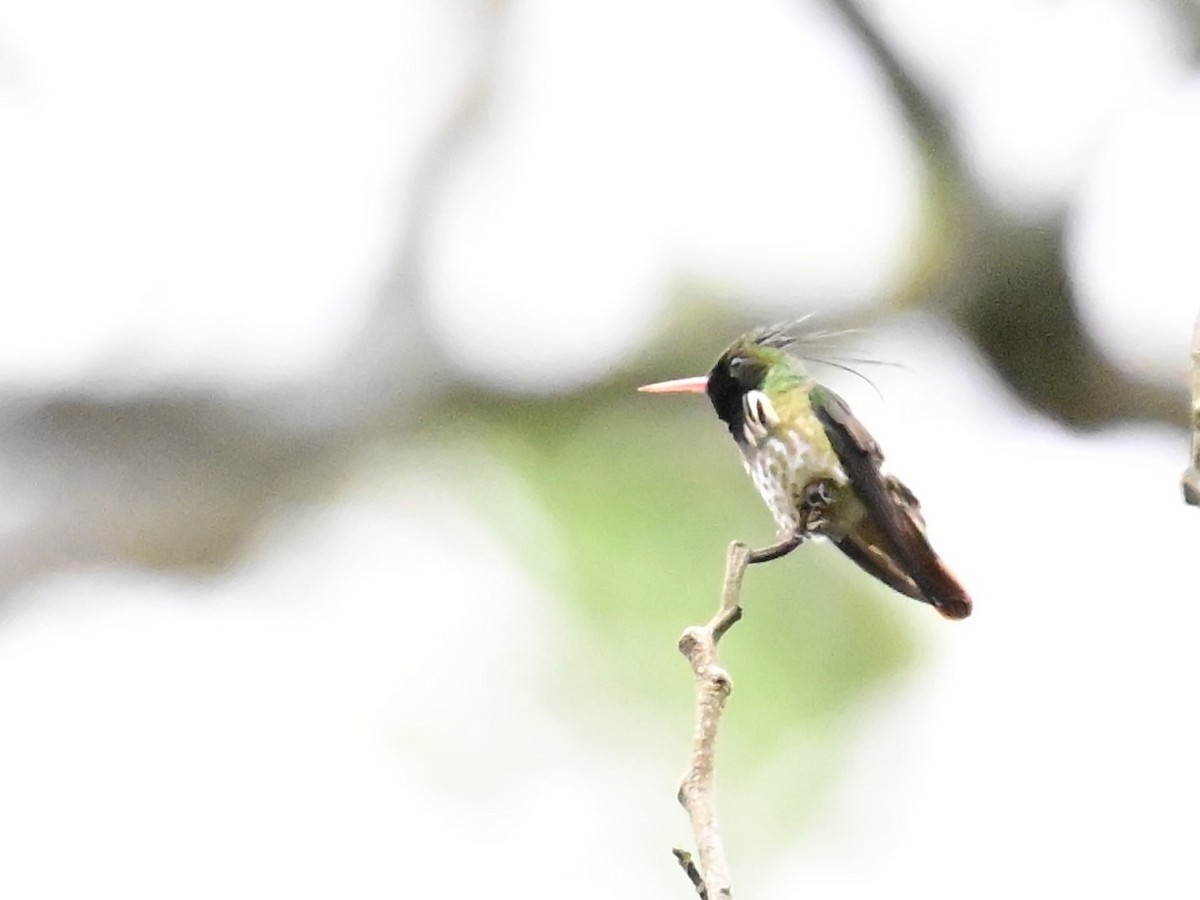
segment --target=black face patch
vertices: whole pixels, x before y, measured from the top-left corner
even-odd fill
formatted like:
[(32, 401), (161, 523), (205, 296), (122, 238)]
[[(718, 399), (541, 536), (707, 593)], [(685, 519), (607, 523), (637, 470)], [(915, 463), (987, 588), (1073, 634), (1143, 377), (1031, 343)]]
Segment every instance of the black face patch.
[(710, 372), (706, 391), (716, 413), (727, 425), (732, 436), (740, 443), (746, 441), (742, 430), (745, 423), (743, 398), (749, 392), (760, 388), (767, 372), (766, 365), (736, 351), (729, 351), (721, 357)]

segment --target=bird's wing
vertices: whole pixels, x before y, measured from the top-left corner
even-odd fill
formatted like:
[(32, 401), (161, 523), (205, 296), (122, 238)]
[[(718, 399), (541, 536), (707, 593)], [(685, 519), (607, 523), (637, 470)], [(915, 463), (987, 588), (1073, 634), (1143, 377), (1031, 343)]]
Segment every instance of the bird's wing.
[[(924, 523), (915, 496), (895, 478), (885, 475), (881, 469), (883, 455), (877, 443), (840, 397), (828, 388), (817, 384), (810, 392), (810, 402), (850, 482), (866, 509), (872, 526), (870, 530), (880, 541), (876, 547), (863, 531), (842, 550), (862, 567), (899, 591), (933, 605), (948, 618), (964, 618), (971, 613), (971, 599), (946, 568), (925, 538)], [(869, 567), (864, 564), (864, 558), (882, 565)], [(905, 588), (915, 587), (917, 593)]]

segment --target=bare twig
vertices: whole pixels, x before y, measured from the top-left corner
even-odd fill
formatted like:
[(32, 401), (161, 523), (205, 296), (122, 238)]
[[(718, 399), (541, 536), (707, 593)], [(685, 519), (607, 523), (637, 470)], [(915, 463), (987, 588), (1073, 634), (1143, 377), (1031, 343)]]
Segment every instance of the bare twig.
[(673, 852), (680, 866), (695, 888), (701, 900), (708, 900), (707, 888), (699, 871), (690, 853), (676, 847)]
[(703, 900), (722, 900), (731, 896), (729, 871), (716, 814), (714, 774), (716, 741), (723, 709), (732, 687), (730, 676), (717, 662), (717, 645), (723, 635), (742, 615), (739, 599), (745, 568), (752, 560), (752, 551), (741, 542), (733, 542), (728, 549), (724, 582), (718, 611), (707, 624), (686, 629), (679, 642), (679, 648), (688, 660), (695, 676), (696, 688), (695, 728), (689, 765), (679, 788), (678, 799), (689, 815), (699, 858), (698, 868), (686, 852), (676, 849), (675, 854)]
[(1184, 473), (1182, 479), (1182, 484), (1185, 502), (1191, 505), (1200, 506), (1200, 318), (1198, 318), (1194, 330), (1192, 348), (1192, 403), (1190, 420), (1192, 436), (1191, 449), (1191, 463)]

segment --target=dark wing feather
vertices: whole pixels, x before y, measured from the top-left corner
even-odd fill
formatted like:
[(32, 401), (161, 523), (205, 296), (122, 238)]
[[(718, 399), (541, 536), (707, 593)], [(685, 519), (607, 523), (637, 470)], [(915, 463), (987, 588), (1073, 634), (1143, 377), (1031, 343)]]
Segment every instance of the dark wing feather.
[(841, 398), (830, 389), (818, 385), (809, 393), (812, 405), (850, 482), (866, 509), (879, 543), (875, 547), (863, 532), (844, 540), (843, 552), (866, 570), (902, 593), (931, 604), (949, 618), (964, 618), (971, 613), (971, 600), (928, 543), (916, 498), (899, 481), (884, 474), (881, 469), (883, 455), (875, 441)]
[(919, 587), (908, 574), (901, 569), (896, 559), (886, 551), (886, 544), (872, 522), (861, 523), (854, 531), (835, 540), (835, 546), (868, 574), (888, 585), (899, 593), (922, 602), (929, 602)]

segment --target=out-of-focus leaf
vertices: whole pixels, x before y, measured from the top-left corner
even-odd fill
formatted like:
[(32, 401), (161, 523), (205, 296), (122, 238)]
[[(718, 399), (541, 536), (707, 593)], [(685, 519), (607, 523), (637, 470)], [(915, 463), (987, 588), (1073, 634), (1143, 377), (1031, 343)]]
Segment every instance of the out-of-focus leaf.
[[(774, 539), (774, 525), (742, 469), (738, 453), (702, 398), (631, 397), (591, 403), (579, 397), (550, 402), (499, 405), (484, 413), (481, 440), (513, 468), (554, 523), (568, 558), (567, 583), (555, 586), (574, 599), (595, 635), (596, 660), (587, 665), (588, 688), (601, 704), (641, 705), (674, 717), (691, 711), (691, 675), (674, 645), (685, 626), (706, 621), (716, 609), (727, 543), (735, 538), (762, 545)], [(737, 685), (721, 747), (724, 778), (751, 777), (785, 747), (795, 746), (797, 729), (822, 732), (810, 745), (821, 750), (796, 761), (795, 795), (787, 790), (770, 802), (807, 806), (833, 779), (839, 755), (827, 740), (845, 729), (827, 727), (869, 687), (903, 667), (914, 655), (901, 607), (910, 602), (871, 582), (829, 545), (814, 543), (779, 561), (750, 569), (741, 596), (746, 615), (722, 644), (722, 657)], [(497, 527), (521, 547), (519, 522), (497, 520)]]

